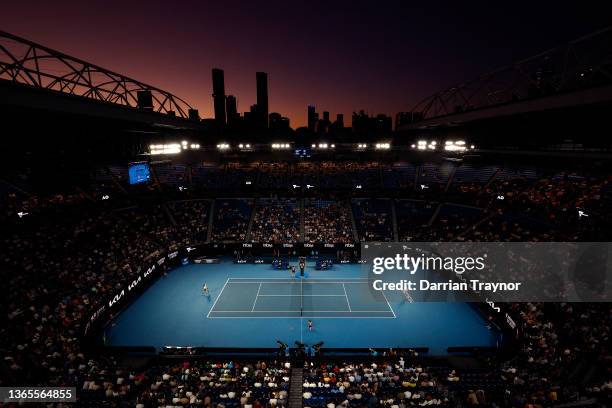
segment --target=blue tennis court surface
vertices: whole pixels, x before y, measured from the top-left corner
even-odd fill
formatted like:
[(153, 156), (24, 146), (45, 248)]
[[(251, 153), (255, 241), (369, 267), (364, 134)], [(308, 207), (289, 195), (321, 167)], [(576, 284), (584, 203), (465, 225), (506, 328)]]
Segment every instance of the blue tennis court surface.
[[(217, 264), (193, 264), (177, 268), (158, 280), (115, 318), (105, 331), (106, 344), (113, 346), (180, 346), (269, 348), (276, 347), (276, 339), (292, 346), (296, 340), (310, 345), (323, 341), (324, 347), (351, 348), (428, 347), (432, 355), (445, 355), (449, 346), (495, 346), (498, 340), (497, 333), (489, 329), (482, 316), (469, 305), (462, 303), (409, 303), (398, 293), (386, 292), (385, 296), (373, 294), (367, 285), (367, 275), (361, 271), (360, 265), (340, 264), (327, 271), (314, 271), (314, 263), (307, 263), (306, 279), (292, 278), (289, 271), (274, 270), (271, 265), (235, 264), (230, 261)], [(203, 295), (201, 288), (205, 282), (210, 288), (210, 296)], [(306, 320), (312, 320), (315, 328), (310, 332), (306, 326)]]
[(297, 317), (316, 318), (395, 318), (395, 315), (383, 292), (370, 291), (367, 279), (344, 279), (340, 278), (322, 279), (307, 279), (229, 278), (208, 314), (209, 318)]

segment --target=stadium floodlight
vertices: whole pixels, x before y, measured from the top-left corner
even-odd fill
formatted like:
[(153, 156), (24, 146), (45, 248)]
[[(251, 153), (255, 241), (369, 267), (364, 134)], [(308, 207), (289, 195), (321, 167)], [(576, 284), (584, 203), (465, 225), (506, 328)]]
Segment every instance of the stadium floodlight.
[(412, 144), (411, 147), (412, 148), (414, 149), (416, 146), (415, 144)]
[(456, 152), (463, 152), (466, 150), (465, 141), (461, 140), (457, 140), (459, 141), (446, 141), (444, 147), (445, 151)]
[(221, 144), (217, 144), (217, 149), (222, 151), (224, 150), (228, 150), (230, 147), (230, 145), (226, 143), (219, 143)]
[(275, 150), (285, 150), (290, 148), (290, 144), (288, 143), (274, 143), (270, 146)]
[(239, 144), (239, 148), (241, 149), (245, 147), (244, 146), (241, 142), (241, 144)]
[(475, 149), (475, 145), (472, 144), (470, 147), (471, 149)]
[(318, 146), (319, 149), (326, 149), (328, 148), (328, 144), (326, 143), (319, 143)]
[(164, 144), (150, 145), (150, 155), (176, 154), (181, 153), (181, 144), (174, 143), (172, 144)]
[(312, 148), (316, 148), (316, 144), (312, 144), (311, 146)]
[(386, 150), (390, 149), (390, 143), (386, 142), (384, 143), (376, 143), (375, 145), (375, 149), (380, 150)]

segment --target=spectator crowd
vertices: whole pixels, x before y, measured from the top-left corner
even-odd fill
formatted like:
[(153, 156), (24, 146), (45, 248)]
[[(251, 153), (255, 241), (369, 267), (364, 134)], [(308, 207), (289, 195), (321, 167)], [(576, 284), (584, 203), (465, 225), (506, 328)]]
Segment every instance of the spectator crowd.
[[(115, 189), (110, 200), (97, 199), (105, 191), (98, 186), (90, 191), (44, 196), (2, 190), (2, 254), (0, 265), (3, 293), (0, 302), (0, 385), (73, 385), (84, 391), (84, 398), (129, 402), (128, 406), (286, 406), (290, 367), (283, 362), (197, 361), (155, 365), (141, 370), (127, 369), (111, 358), (91, 354), (83, 343), (84, 324), (94, 309), (122, 283), (131, 279), (147, 261), (172, 249), (205, 241), (209, 234), (211, 199), (178, 199), (166, 191), (148, 192), (154, 199), (142, 199), (137, 192), (121, 194)], [(568, 174), (544, 175), (521, 172), (510, 174), (497, 170), (485, 181), (462, 176), (461, 182), (448, 182), (441, 170), (426, 180), (438, 184), (436, 197), (400, 176), (395, 177), (407, 191), (398, 199), (337, 197), (335, 190), (326, 199), (271, 198), (252, 200), (216, 200), (212, 218), (212, 240), (247, 240), (247, 231), (252, 220), (250, 241), (275, 243), (298, 242), (350, 242), (355, 231), (360, 240), (393, 241), (396, 229), (400, 240), (531, 241), (609, 241), (611, 178)], [(610, 405), (611, 369), (610, 343), (611, 311), (609, 304), (512, 303), (511, 314), (519, 324), (515, 356), (474, 377), (446, 368), (426, 367), (396, 358), (374, 363), (310, 364), (304, 367), (303, 399), (306, 406), (349, 406), (476, 405), (508, 407), (544, 407), (593, 399)], [(380, 164), (346, 163), (345, 167), (324, 162), (321, 166), (305, 166), (304, 174), (288, 164), (268, 165), (258, 177), (268, 186), (281, 188), (284, 181), (311, 178), (332, 189), (340, 183), (376, 186), (389, 169)], [(254, 179), (255, 169), (241, 172)], [(216, 169), (227, 178), (232, 171)], [(358, 194), (368, 197), (369, 192), (362, 190)]]

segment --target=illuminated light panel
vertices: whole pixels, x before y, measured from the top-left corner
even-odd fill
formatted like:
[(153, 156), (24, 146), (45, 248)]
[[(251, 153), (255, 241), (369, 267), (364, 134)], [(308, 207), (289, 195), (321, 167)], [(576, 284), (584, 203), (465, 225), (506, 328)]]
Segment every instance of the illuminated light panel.
[(153, 144), (149, 145), (150, 153), (152, 155), (175, 154), (181, 153), (181, 144), (175, 143), (170, 144)]

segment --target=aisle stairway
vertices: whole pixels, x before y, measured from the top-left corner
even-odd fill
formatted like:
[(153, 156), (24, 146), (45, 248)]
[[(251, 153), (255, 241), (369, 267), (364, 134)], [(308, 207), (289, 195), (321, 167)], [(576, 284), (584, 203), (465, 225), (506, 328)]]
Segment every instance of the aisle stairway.
[(288, 397), (288, 408), (302, 408), (303, 406), (302, 390), (303, 382), (303, 370), (301, 366), (297, 368), (292, 368), (291, 370), (290, 387)]

